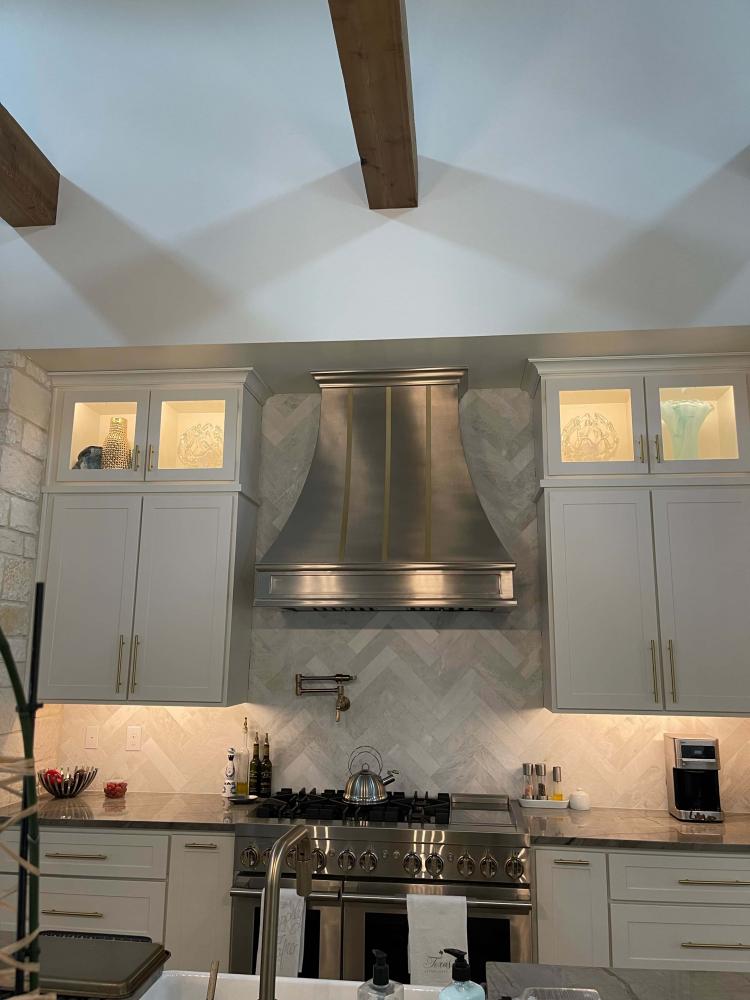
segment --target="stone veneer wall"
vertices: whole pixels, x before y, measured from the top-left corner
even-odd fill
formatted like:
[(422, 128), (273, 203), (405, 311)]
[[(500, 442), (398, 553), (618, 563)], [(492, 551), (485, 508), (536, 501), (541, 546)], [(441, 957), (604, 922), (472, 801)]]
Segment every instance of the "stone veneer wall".
[[(47, 431), (50, 413), (51, 392), (45, 373), (19, 352), (0, 352), (0, 625), (7, 636), (19, 668), (24, 669), (27, 661), (33, 598), (41, 497), (41, 486), (47, 447)], [(20, 733), (14, 700), (4, 668), (0, 666), (0, 753), (21, 753)], [(39, 713), (37, 724), (36, 759), (41, 766), (51, 763), (57, 748), (62, 711), (59, 706), (48, 706)]]
[[(401, 774), (395, 788), (430, 790), (518, 791), (520, 761), (528, 760), (562, 764), (566, 783), (586, 786), (596, 805), (665, 808), (662, 734), (668, 730), (715, 733), (722, 740), (722, 789), (727, 808), (750, 811), (750, 720), (554, 714), (542, 708), (540, 606), (538, 589), (534, 470), (530, 400), (517, 390), (469, 390), (462, 402), (462, 433), (474, 481), (491, 522), (518, 563), (519, 610), (507, 615), (487, 613), (288, 613), (267, 609), (255, 611), (251, 704), (224, 709), (65, 706), (59, 753), (62, 762), (84, 759), (100, 766), (104, 775), (121, 774), (138, 790), (204, 792), (220, 790), (226, 746), (239, 744), (243, 716), (248, 714), (251, 726), (271, 731), (276, 785), (341, 786), (350, 749), (361, 743), (374, 744)], [(274, 395), (264, 408), (258, 553), (265, 552), (285, 521), (306, 477), (317, 434), (318, 395)], [(349, 690), (353, 708), (335, 725), (332, 699), (294, 697), (294, 673), (332, 673), (338, 669), (359, 676)], [(125, 728), (131, 723), (144, 726), (143, 752), (125, 752)], [(83, 730), (87, 724), (100, 725), (100, 750), (83, 752)]]

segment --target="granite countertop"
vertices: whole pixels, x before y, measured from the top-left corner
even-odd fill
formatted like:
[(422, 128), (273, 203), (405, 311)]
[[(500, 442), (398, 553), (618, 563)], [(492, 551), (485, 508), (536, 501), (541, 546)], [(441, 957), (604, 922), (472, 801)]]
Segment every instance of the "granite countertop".
[[(519, 832), (526, 835), (532, 846), (623, 848), (643, 848), (651, 850), (716, 850), (742, 852), (750, 851), (750, 814), (729, 815), (723, 824), (689, 824), (675, 820), (665, 811), (613, 809), (593, 809), (589, 812), (525, 810), (513, 807)], [(219, 831), (252, 821), (255, 806), (233, 806), (217, 794), (150, 793), (129, 791), (123, 800), (108, 800), (99, 792), (87, 792), (74, 799), (57, 800), (41, 795), (40, 821), (46, 826), (115, 826), (134, 829), (150, 828)]]
[(487, 965), (488, 1000), (499, 1000), (504, 997), (519, 997), (526, 987), (571, 987), (596, 989), (603, 1000), (746, 1000), (750, 994), (750, 974), (727, 972), (701, 972), (571, 967), (544, 965), (493, 963)]
[(108, 799), (100, 792), (87, 792), (72, 799), (54, 799), (43, 794), (40, 800), (40, 824), (49, 827), (82, 826), (113, 826), (131, 829), (146, 829), (150, 828), (218, 831), (227, 830), (231, 832), (236, 824), (247, 821), (249, 806), (233, 806), (217, 794), (147, 793), (129, 791), (123, 799)]
[(587, 812), (578, 812), (570, 809), (556, 811), (530, 810), (514, 807), (518, 830), (527, 833), (533, 846), (559, 846), (616, 848), (714, 850), (745, 852), (750, 848), (750, 814), (727, 815), (723, 823), (687, 823), (676, 820), (666, 811), (627, 809), (593, 809)]

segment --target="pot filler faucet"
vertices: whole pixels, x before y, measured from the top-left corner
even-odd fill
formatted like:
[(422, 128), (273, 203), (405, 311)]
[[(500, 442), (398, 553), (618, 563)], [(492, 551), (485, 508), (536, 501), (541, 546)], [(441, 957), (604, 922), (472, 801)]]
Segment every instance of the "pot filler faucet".
[(280, 882), (287, 853), (296, 847), (295, 877), (297, 894), (306, 898), (310, 893), (312, 885), (312, 847), (308, 831), (304, 823), (292, 827), (274, 843), (267, 863), (264, 892), (262, 934), (260, 961), (259, 993), (258, 1000), (275, 1000), (277, 945), (279, 916)]

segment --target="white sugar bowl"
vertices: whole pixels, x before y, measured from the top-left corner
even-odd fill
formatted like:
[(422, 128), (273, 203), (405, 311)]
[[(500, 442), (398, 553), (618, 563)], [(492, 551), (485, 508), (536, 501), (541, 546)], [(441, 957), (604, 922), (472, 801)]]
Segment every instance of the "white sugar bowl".
[(589, 793), (579, 788), (570, 794), (570, 799), (569, 806), (572, 810), (583, 811), (587, 811), (591, 809), (591, 802)]

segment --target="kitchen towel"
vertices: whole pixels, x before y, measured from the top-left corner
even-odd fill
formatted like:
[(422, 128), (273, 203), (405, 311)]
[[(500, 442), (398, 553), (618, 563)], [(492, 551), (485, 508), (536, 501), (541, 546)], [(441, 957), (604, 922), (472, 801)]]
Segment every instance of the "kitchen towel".
[[(304, 943), (306, 900), (293, 889), (282, 888), (280, 892), (276, 976), (297, 977), (301, 971), (304, 957)], [(256, 964), (256, 975), (260, 973), (260, 966), (265, 890), (263, 890), (259, 912), (259, 934)]]
[(436, 986), (443, 987), (451, 983), (452, 957), (442, 953), (443, 948), (456, 948), (468, 952), (467, 935), (467, 906), (465, 897), (407, 893), (407, 910), (409, 933), (409, 963), (411, 983), (415, 985)]

